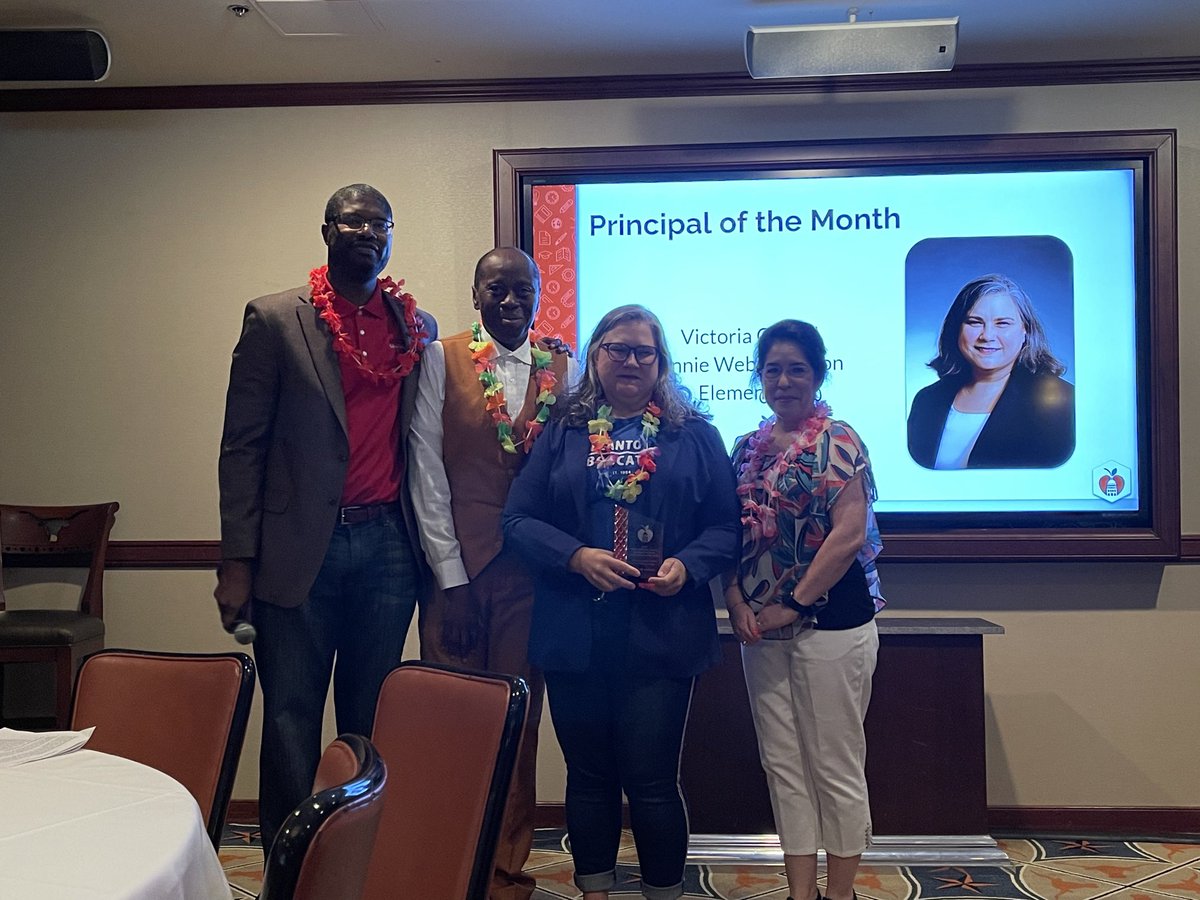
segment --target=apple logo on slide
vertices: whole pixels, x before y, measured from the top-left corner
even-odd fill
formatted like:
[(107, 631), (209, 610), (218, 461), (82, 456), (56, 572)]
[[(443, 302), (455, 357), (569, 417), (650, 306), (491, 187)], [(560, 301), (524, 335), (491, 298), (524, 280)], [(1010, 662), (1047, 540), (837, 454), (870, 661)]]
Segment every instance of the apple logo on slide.
[(1112, 460), (1108, 460), (1100, 466), (1093, 469), (1092, 476), (1092, 490), (1095, 495), (1110, 502), (1114, 502), (1127, 496), (1131, 493), (1131, 473), (1128, 467)]

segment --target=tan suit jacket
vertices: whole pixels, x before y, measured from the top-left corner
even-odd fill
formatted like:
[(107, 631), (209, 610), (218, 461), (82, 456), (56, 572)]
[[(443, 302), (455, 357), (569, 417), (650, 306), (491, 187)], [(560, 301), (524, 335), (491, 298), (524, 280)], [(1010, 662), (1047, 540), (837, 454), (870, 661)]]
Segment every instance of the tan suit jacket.
[[(311, 289), (306, 286), (252, 300), (246, 307), (242, 333), (233, 353), (219, 465), (222, 558), (247, 558), (254, 562), (254, 599), (292, 608), (305, 600), (321, 567), (336, 521), (348, 463), (349, 451), (344, 394), (337, 360), (328, 329), (311, 302)], [(405, 455), (418, 381), (419, 367), (404, 379), (401, 390), (399, 452)], [(399, 492), (405, 523), (414, 548), (420, 546), (406, 486)], [(420, 311), (430, 341), (436, 338), (437, 322), (427, 313)], [(385, 303), (404, 327), (399, 304), (385, 294)], [(426, 578), (422, 553), (414, 553)]]

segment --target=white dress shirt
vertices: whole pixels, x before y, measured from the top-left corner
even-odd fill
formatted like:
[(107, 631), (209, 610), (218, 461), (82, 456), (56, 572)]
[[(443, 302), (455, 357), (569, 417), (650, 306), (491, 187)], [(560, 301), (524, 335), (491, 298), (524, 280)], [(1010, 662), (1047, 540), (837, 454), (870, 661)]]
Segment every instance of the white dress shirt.
[[(451, 505), (451, 491), (443, 460), (445, 384), (446, 380), (445, 351), (439, 339), (428, 346), (422, 356), (416, 405), (409, 438), (409, 483), (422, 548), (442, 590), (469, 583), (454, 527)], [(496, 373), (509, 400), (524, 399), (532, 366), (531, 346), (528, 340), (512, 351), (495, 340), (483, 329), (483, 340), (492, 340), (496, 351)], [(570, 358), (567, 367), (567, 386), (574, 385), (578, 369), (577, 360)], [(515, 420), (518, 410), (509, 405), (509, 411)], [(510, 390), (510, 386), (519, 386), (519, 391)]]

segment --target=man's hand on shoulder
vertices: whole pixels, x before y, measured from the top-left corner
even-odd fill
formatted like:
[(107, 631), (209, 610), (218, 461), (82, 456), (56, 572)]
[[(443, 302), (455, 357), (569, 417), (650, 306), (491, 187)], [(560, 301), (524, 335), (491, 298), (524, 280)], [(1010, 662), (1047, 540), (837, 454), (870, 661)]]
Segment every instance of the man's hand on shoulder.
[(213, 594), (218, 604), (222, 625), (227, 630), (231, 629), (251, 599), (252, 585), (252, 566), (250, 560), (242, 559), (227, 559), (222, 561), (217, 571), (218, 582)]
[(542, 339), (549, 350), (557, 355), (565, 355), (569, 358), (573, 357), (572, 347), (559, 337), (555, 336), (547, 336)]

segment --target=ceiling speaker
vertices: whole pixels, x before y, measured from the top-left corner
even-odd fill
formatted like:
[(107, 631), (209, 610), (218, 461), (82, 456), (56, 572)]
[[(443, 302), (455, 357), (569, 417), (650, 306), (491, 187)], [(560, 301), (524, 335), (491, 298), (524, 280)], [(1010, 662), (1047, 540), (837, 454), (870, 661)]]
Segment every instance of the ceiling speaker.
[(958, 17), (949, 18), (877, 22), (860, 22), (791, 26), (750, 27), (746, 36), (745, 51), (747, 67), (752, 78), (779, 78), (857, 75), (949, 70), (953, 67), (957, 44)]
[(99, 81), (105, 77), (109, 68), (110, 57), (107, 42), (100, 33), (90, 30), (69, 30), (31, 29), (27, 30), (0, 30), (0, 81)]

